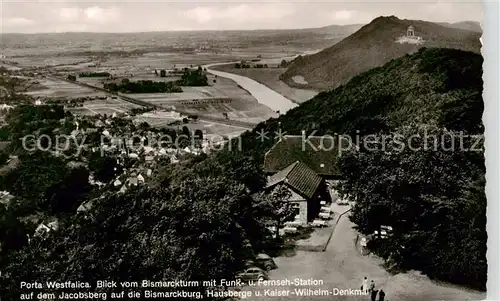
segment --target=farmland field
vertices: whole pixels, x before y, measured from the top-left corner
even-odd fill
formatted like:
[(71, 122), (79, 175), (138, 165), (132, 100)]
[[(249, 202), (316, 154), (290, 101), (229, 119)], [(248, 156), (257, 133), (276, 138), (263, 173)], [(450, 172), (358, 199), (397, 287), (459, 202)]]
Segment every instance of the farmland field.
[[(146, 52), (140, 54), (126, 55), (120, 54), (114, 55), (90, 54), (80, 55), (68, 52), (61, 56), (32, 53), (28, 56), (12, 56), (11, 60), (18, 62), (20, 66), (57, 66), (52, 68), (62, 77), (72, 74), (77, 76), (77, 81), (89, 85), (102, 88), (104, 83), (110, 80), (106, 77), (78, 77), (80, 72), (109, 72), (113, 77), (112, 82), (119, 82), (124, 78), (134, 81), (144, 80), (161, 81), (174, 81), (180, 79), (179, 74), (169, 74), (165, 77), (155, 76), (155, 70), (170, 70), (201, 66), (212, 63), (229, 62), (244, 60), (255, 60), (258, 56), (263, 60), (279, 63), (282, 57), (294, 57), (300, 51), (285, 47), (265, 46), (256, 48), (234, 46), (224, 49), (209, 49), (192, 51)], [(256, 124), (277, 115), (272, 109), (260, 103), (249, 93), (232, 80), (207, 74), (209, 86), (201, 87), (182, 87), (183, 93), (165, 93), (127, 94), (127, 96), (169, 109), (173, 109), (184, 113), (221, 119), (220, 123), (200, 120), (186, 125), (191, 129), (200, 129), (209, 134), (234, 135), (247, 129), (233, 125), (228, 125), (222, 120), (226, 119)], [(106, 96), (103, 92), (61, 80), (45, 78), (38, 81), (47, 89), (26, 93), (34, 97), (51, 98), (92, 98), (96, 100), (85, 101), (83, 106), (66, 108), (73, 113), (87, 115), (122, 113), (138, 106), (119, 99), (95, 99)], [(156, 127), (167, 126), (173, 119), (158, 117), (144, 117), (143, 120)]]
[(91, 97), (102, 96), (106, 95), (104, 93), (95, 91), (89, 88), (83, 87), (63, 81), (45, 78), (38, 80), (39, 84), (47, 88), (42, 90), (27, 92), (24, 94), (30, 95), (34, 97), (53, 97), (57, 98), (61, 97), (70, 98), (77, 98), (90, 96)]
[(42, 67), (60, 65), (71, 65), (87, 61), (91, 58), (79, 56), (55, 56), (51, 57), (43, 56), (26, 56), (24, 57), (16, 57), (11, 60), (17, 62), (19, 67)]
[[(229, 119), (242, 121), (256, 123), (266, 120), (271, 117), (275, 116), (275, 113), (269, 108), (257, 102), (252, 95), (239, 87), (236, 83), (229, 79), (219, 78), (209, 75), (210, 86), (202, 87), (182, 87), (183, 93), (159, 93), (137, 94), (127, 94), (128, 96), (142, 100), (163, 107), (174, 107), (180, 111), (190, 112), (194, 114), (201, 114), (220, 118), (227, 114)], [(216, 82), (212, 83), (215, 78)]]

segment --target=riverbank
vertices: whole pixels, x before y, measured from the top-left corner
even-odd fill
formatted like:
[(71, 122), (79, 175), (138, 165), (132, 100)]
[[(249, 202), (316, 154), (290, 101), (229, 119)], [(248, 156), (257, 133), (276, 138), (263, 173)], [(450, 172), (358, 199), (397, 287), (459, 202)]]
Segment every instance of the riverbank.
[(214, 66), (210, 69), (236, 74), (249, 78), (273, 90), (297, 104), (300, 104), (312, 98), (319, 93), (319, 91), (295, 88), (288, 85), (279, 79), (279, 77), (287, 68), (258, 68), (238, 69), (234, 68), (234, 64), (223, 64), (221, 65)]
[(229, 63), (221, 63), (211, 64), (203, 66), (210, 73), (217, 76), (230, 79), (236, 82), (240, 87), (248, 92), (260, 103), (265, 105), (275, 112), (280, 114), (284, 114), (289, 110), (298, 106), (298, 104), (289, 99), (263, 84), (258, 82), (251, 78), (236, 74), (214, 69), (221, 65), (234, 64), (234, 62)]

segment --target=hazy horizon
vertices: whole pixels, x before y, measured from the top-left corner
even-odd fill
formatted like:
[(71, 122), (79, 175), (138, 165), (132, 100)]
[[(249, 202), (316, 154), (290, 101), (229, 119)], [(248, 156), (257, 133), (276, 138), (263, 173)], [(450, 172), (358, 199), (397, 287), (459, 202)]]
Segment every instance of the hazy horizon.
[[(175, 32), (232, 32), (255, 31), (280, 31), (295, 30), (318, 29), (336, 26), (340, 27), (355, 26), (362, 26), (370, 23), (372, 21), (365, 23), (357, 23), (341, 25), (337, 24), (330, 24), (316, 27), (294, 28), (283, 28), (277, 29), (267, 28), (245, 29), (189, 29), (167, 30), (136, 31), (120, 32), (78, 31), (54, 32), (34, 32), (30, 33), (16, 32), (0, 32), (0, 35), (41, 35), (76, 34), (100, 34), (104, 35), (109, 34), (127, 34), (150, 33)], [(479, 21), (467, 20), (453, 22), (420, 20), (420, 21), (432, 22), (437, 23), (448, 23), (450, 24), (466, 22), (475, 22), (481, 24)], [(381, 17), (390, 17), (388, 16), (378, 16)], [(420, 19), (412, 19), (414, 20), (418, 20)]]
[(2, 28), (0, 33), (5, 34), (87, 33), (131, 33), (154, 32), (278, 30), (286, 30), (316, 28), (334, 25), (342, 26), (368, 23), (376, 17), (394, 15), (401, 19), (425, 20), (431, 22), (443, 22), (452, 23), (470, 21), (481, 22), (482, 6), (479, 1), (425, 1), (417, 3), (411, 1), (383, 2), (367, 0), (363, 2), (267, 2), (260, 0), (249, 3), (230, 1), (209, 2), (205, 1), (189, 2), (154, 2), (144, 3), (127, 1), (123, 2), (102, 1), (49, 0), (34, 2), (28, 2), (21, 0), (3, 0), (2, 5), (1, 20)]

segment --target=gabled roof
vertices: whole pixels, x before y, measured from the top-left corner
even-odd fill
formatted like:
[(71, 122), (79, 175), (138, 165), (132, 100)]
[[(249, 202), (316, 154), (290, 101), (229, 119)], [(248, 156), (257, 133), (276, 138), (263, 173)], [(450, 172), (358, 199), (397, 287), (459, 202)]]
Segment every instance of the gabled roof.
[(283, 183), (287, 185), (301, 195), (306, 198), (312, 198), (317, 190), (322, 180), (322, 178), (316, 174), (313, 170), (306, 165), (298, 161), (297, 161), (269, 178), (267, 188), (269, 188), (281, 183)]
[[(306, 165), (319, 175), (326, 176), (340, 176), (340, 172), (337, 168), (337, 162), (342, 150), (346, 151), (350, 143), (348, 140), (337, 137), (328, 137), (314, 136), (310, 137), (296, 136), (292, 136), (286, 135), (281, 139), (265, 154), (264, 161), (264, 171), (268, 173), (275, 173), (287, 167), (294, 162), (299, 161)], [(338, 147), (342, 144), (342, 148)]]
[(87, 211), (91, 209), (93, 205), (93, 200), (89, 200), (89, 201), (84, 202), (77, 208), (77, 212), (83, 212)]

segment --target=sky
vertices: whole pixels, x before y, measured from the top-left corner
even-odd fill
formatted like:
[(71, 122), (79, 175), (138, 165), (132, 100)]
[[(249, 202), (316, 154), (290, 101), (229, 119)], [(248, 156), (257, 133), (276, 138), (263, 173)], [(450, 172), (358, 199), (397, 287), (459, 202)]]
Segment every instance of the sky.
[(335, 1), (330, 0), (316, 1), (270, 1), (255, 0), (251, 2), (243, 2), (227, 0), (211, 1), (151, 0), (147, 1), (135, 0), (114, 1), (38, 0), (0, 0), (0, 33), (76, 32), (74, 31), (94, 32), (133, 32), (183, 30), (231, 30), (309, 28), (329, 25), (366, 24), (376, 17), (394, 15), (402, 19), (415, 19), (440, 22), (481, 21), (482, 13), (482, 5), (479, 0), (408, 1), (404, 0), (382, 2), (373, 0)]

